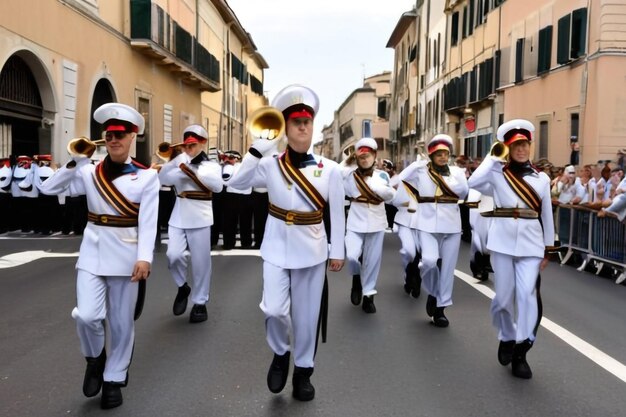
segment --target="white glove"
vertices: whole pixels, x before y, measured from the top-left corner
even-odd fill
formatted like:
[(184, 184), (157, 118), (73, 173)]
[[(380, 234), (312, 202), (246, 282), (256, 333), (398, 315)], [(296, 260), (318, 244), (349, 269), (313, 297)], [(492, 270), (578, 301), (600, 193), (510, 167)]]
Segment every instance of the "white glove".
[(269, 140), (265, 139), (257, 139), (252, 143), (251, 147), (257, 151), (263, 156), (270, 156), (277, 153), (277, 147), (280, 139)]

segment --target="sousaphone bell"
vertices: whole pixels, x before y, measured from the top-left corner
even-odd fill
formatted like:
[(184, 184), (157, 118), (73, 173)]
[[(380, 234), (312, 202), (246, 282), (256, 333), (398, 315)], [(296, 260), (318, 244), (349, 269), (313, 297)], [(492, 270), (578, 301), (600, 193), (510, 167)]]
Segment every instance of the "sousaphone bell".
[(270, 106), (263, 106), (256, 110), (248, 116), (247, 128), (251, 136), (255, 139), (266, 139), (271, 140), (282, 137), (285, 132), (285, 121), (282, 113), (277, 108)]

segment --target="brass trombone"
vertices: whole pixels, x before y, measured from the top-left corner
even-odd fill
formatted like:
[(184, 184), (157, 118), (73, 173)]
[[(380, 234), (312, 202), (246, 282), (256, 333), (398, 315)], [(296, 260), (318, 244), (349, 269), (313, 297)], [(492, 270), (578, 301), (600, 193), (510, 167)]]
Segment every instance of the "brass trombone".
[(177, 144), (172, 144), (168, 142), (161, 142), (157, 147), (156, 155), (161, 159), (166, 162), (167, 162), (174, 158), (181, 153), (179, 148), (184, 145), (184, 142), (176, 143)]
[(509, 151), (509, 147), (502, 142), (497, 141), (492, 144), (490, 151), (490, 155), (499, 161), (504, 163), (508, 162)]
[(90, 158), (96, 150), (98, 146), (105, 146), (105, 140), (103, 139), (93, 141), (85, 137), (79, 137), (73, 139), (68, 143), (67, 148), (68, 153), (72, 156), (84, 156)]
[(266, 139), (271, 140), (282, 137), (285, 131), (285, 121), (282, 113), (277, 108), (270, 106), (263, 106), (256, 110), (248, 116), (247, 128), (251, 135), (255, 139)]

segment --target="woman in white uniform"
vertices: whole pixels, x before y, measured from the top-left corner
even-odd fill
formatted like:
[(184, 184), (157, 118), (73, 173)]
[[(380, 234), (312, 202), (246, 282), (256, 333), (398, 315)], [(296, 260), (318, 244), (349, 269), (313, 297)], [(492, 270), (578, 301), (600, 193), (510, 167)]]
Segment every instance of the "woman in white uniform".
[(493, 152), (501, 155), (486, 157), (469, 179), (469, 186), (481, 192), (494, 194), (494, 210), (489, 214), (493, 219), (488, 235), (487, 248), (491, 253), (491, 261), (494, 272), (495, 296), (492, 302), (491, 313), (494, 325), (497, 329), (499, 342), (498, 359), (503, 366), (511, 364), (513, 376), (526, 379), (533, 377), (525, 355), (534, 344), (542, 310), (539, 289), (539, 273), (547, 264), (546, 252), (554, 246), (554, 230), (549, 177), (535, 168), (530, 162), (530, 146), (535, 126), (527, 120), (517, 119), (505, 123), (499, 127), (497, 133), (500, 149), (508, 150), (508, 161), (503, 159), (506, 152)]

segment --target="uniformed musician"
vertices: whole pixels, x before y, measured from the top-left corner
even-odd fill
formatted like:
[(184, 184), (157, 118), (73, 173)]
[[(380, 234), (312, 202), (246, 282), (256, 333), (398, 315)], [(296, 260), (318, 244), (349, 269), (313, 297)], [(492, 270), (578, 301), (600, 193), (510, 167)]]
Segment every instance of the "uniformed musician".
[(384, 171), (375, 168), (377, 151), (377, 144), (375, 139), (367, 137), (355, 142), (355, 165), (350, 165), (343, 168), (344, 186), (345, 194), (350, 203), (347, 219), (345, 243), (346, 247), (346, 260), (349, 271), (353, 279), (350, 299), (353, 305), (362, 304), (363, 311), (370, 314), (376, 312), (374, 297), (377, 293), (376, 286), (381, 264), (383, 242), (387, 221), (384, 203), (389, 202), (394, 198), (396, 191), (390, 184), (389, 175)]
[(2, 158), (0, 161), (0, 234), (4, 234), (10, 230), (10, 223), (13, 212), (12, 207), (12, 197), (11, 193), (12, 175), (11, 158)]
[(450, 135), (438, 134), (431, 139), (427, 146), (429, 159), (419, 158), (400, 173), (400, 179), (412, 185), (419, 193), (418, 225), (422, 259), (419, 264), (420, 272), (424, 287), (428, 294), (426, 309), (428, 316), (432, 318), (433, 324), (438, 327), (448, 327), (449, 321), (443, 310), (452, 304), (454, 273), (459, 251), (462, 228), (459, 208), (458, 204), (467, 197), (468, 189), (465, 173), (460, 167), (447, 165), (453, 145)]
[[(87, 362), (82, 392), (88, 397), (96, 396), (102, 388), (101, 407), (105, 409), (121, 406), (123, 400), (120, 388), (126, 386), (134, 344), (134, 317), (141, 311), (136, 311), (140, 281), (149, 277), (153, 255), (157, 223), (159, 183), (156, 170), (146, 169), (129, 157), (131, 145), (138, 134), (143, 134), (145, 120), (134, 108), (123, 104), (109, 103), (97, 108), (93, 116), (96, 121), (103, 124), (108, 155), (101, 162), (94, 166), (87, 155), (76, 155), (42, 184), (42, 191), (48, 194), (58, 194), (70, 187), (79, 194), (87, 195), (89, 213), (77, 263), (77, 305), (71, 313), (76, 322), (81, 348)], [(105, 350), (105, 335), (108, 340), (109, 351)]]
[[(492, 223), (488, 233), (487, 248), (491, 253), (491, 263), (494, 271), (495, 293), (491, 307), (491, 313), (494, 325), (497, 329), (499, 342), (498, 359), (503, 366), (511, 364), (513, 376), (527, 379), (532, 377), (532, 371), (526, 359), (527, 352), (534, 344), (542, 310), (539, 289), (539, 273), (548, 264), (547, 252), (554, 244), (554, 230), (549, 177), (535, 168), (530, 161), (530, 152), (534, 126), (528, 120), (516, 119), (505, 123), (497, 129), (497, 139), (500, 143), (492, 148), (492, 155), (485, 158), (469, 179), (469, 185), (481, 192), (493, 195), (494, 205)], [(503, 159), (507, 152), (493, 149), (508, 149), (508, 161)]]
[[(192, 324), (208, 320), (206, 305), (209, 299), (211, 272), (211, 227), (213, 223), (212, 194), (220, 192), (223, 187), (221, 175), (221, 168), (217, 162), (209, 160), (204, 150), (208, 139), (208, 133), (202, 126), (195, 124), (187, 127), (183, 132), (183, 152), (163, 165), (159, 173), (161, 183), (173, 186), (176, 194), (176, 200), (169, 221), (167, 258), (170, 271), (178, 289), (173, 306), (173, 314), (177, 316), (183, 314), (186, 310), (189, 294), (193, 305), (189, 319)], [(187, 273), (191, 261), (191, 289), (187, 282)]]
[[(343, 265), (345, 221), (343, 208), (344, 196), (341, 172), (337, 163), (309, 152), (312, 143), (313, 121), (319, 105), (318, 96), (310, 89), (300, 85), (290, 85), (279, 92), (271, 104), (282, 112), (286, 124), (287, 150), (274, 158), (278, 140), (257, 139), (245, 157), (241, 167), (229, 184), (241, 188), (252, 186), (267, 188), (270, 207), (261, 252), (263, 260), (263, 298), (260, 306), (265, 315), (267, 342), (275, 355), (267, 375), (268, 388), (274, 393), (281, 392), (287, 381), (291, 350), (294, 354), (293, 396), (300, 401), (311, 401), (316, 393), (309, 379), (313, 373), (317, 330), (327, 262), (331, 271), (340, 271)], [(321, 218), (326, 207), (329, 211), (330, 224)], [(326, 225), (330, 227), (330, 250), (328, 244)]]

